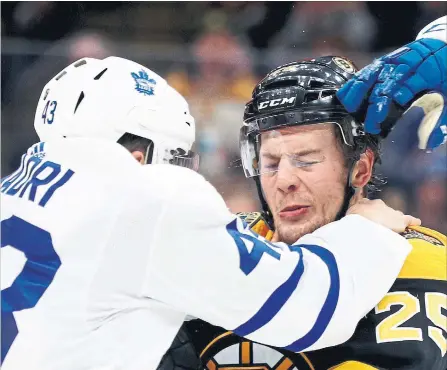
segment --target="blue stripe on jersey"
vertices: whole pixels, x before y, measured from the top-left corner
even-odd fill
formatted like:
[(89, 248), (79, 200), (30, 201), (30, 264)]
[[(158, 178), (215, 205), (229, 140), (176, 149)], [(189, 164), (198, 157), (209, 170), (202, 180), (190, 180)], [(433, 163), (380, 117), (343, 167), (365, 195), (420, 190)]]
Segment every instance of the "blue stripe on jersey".
[(280, 310), (288, 300), (295, 290), (304, 271), (304, 266), (301, 249), (296, 250), (299, 254), (299, 260), (294, 270), (289, 278), (280, 286), (274, 291), (258, 311), (247, 321), (232, 331), (240, 336), (245, 336), (256, 331), (268, 323)]
[(1, 237), (1, 248), (9, 246), (24, 253), (27, 260), (22, 270), (11, 285), (1, 291), (1, 317), (2, 321), (1, 330), (1, 362), (3, 362), (11, 346), (19, 332), (17, 324), (13, 312), (34, 308), (55, 277), (56, 273), (61, 265), (61, 261), (54, 248), (51, 235), (46, 231), (22, 219), (12, 215), (11, 217), (0, 222)]
[(328, 250), (320, 246), (314, 245), (302, 245), (298, 248), (304, 248), (315, 254), (324, 261), (328, 268), (330, 276), (330, 285), (328, 294), (321, 310), (313, 327), (306, 335), (284, 348), (296, 352), (301, 352), (318, 341), (326, 329), (331, 320), (336, 308), (338, 302), (340, 290), (340, 280), (338, 268), (336, 260), (333, 254)]
[(275, 290), (255, 315), (246, 322), (232, 331), (239, 336), (246, 336), (254, 332), (264, 326), (276, 316), (280, 310), (287, 302), (296, 289), (304, 271), (303, 254), (302, 249), (306, 249), (321, 258), (328, 268), (330, 279), (330, 285), (328, 294), (314, 325), (306, 335), (284, 348), (295, 352), (301, 352), (318, 341), (328, 325), (335, 311), (338, 302), (340, 290), (340, 281), (337, 263), (333, 254), (328, 250), (320, 246), (314, 245), (301, 245), (289, 247), (293, 251), (299, 253), (300, 257), (298, 264), (287, 281)]

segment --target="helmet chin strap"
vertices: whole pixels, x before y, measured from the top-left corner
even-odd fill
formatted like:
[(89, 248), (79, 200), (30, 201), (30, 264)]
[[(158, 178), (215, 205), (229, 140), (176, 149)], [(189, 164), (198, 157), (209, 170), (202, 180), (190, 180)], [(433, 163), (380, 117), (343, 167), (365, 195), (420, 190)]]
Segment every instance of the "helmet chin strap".
[(358, 151), (355, 158), (349, 166), (348, 176), (346, 184), (345, 189), (344, 197), (342, 205), (334, 221), (338, 221), (345, 216), (348, 210), (350, 205), (350, 201), (360, 188), (353, 186), (352, 182), (352, 178), (353, 172), (355, 165), (361, 157), (361, 154), (365, 152), (366, 148), (364, 145), (358, 146)]
[(334, 221), (338, 221), (339, 220), (345, 216), (349, 208), (351, 200), (356, 193), (358, 189), (352, 185), (352, 175), (353, 171), (356, 161), (354, 161), (350, 166), (350, 168), (348, 174), (348, 178), (346, 183), (343, 202), (341, 207), (339, 211), (336, 216)]
[(260, 181), (259, 176), (258, 176), (254, 178), (258, 194), (258, 196), (259, 200), (260, 200), (264, 218), (268, 225), (272, 230), (274, 230), (274, 226), (273, 217), (270, 209), (265, 199), (264, 194)]

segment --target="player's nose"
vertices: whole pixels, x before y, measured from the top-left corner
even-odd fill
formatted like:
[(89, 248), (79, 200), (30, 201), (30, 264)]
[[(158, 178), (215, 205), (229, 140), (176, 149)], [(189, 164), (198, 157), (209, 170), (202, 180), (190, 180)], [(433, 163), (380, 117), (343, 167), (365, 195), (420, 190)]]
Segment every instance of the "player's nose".
[(283, 193), (287, 194), (298, 190), (301, 183), (299, 176), (299, 169), (291, 165), (291, 164), (287, 158), (283, 158), (280, 163), (276, 175), (277, 179), (276, 184), (278, 190)]

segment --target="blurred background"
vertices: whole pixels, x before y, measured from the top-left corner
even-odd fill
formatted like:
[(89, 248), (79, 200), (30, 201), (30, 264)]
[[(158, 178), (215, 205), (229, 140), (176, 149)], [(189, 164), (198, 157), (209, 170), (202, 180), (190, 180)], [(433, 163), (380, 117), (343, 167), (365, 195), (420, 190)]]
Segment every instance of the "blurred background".
[[(21, 154), (38, 139), (33, 130), (34, 110), (43, 85), (66, 65), (82, 57), (103, 58), (112, 55), (131, 59), (144, 65), (166, 78), (189, 102), (198, 127), (196, 149), (201, 155), (201, 172), (218, 188), (232, 211), (254, 211), (260, 209), (252, 181), (244, 177), (242, 169), (231, 165), (238, 156), (238, 133), (245, 103), (250, 97), (252, 88), (272, 67), (292, 61), (326, 55), (345, 55), (361, 67), (381, 55), (413, 40), (421, 28), (447, 12), (445, 2), (237, 2), (29, 2), (1, 2), (1, 176), (5, 176), (17, 167)], [(377, 195), (394, 207), (422, 218), (424, 225), (446, 232), (447, 228), (447, 176), (446, 145), (430, 155), (417, 150), (415, 133), (398, 127), (386, 141), (380, 172), (389, 182)]]

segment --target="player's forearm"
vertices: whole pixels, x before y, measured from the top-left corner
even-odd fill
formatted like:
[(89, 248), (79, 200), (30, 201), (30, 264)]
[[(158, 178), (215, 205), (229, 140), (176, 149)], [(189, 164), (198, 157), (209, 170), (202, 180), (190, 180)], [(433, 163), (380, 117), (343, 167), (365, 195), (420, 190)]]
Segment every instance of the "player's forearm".
[[(343, 220), (326, 226), (312, 234), (300, 239), (298, 244), (289, 247), (284, 244), (272, 246), (263, 239), (254, 235), (237, 220), (224, 227), (204, 229), (193, 238), (186, 232), (182, 237), (182, 246), (176, 259), (171, 258), (167, 268), (173, 273), (152, 275), (151, 297), (162, 301), (182, 311), (256, 341), (296, 351), (332, 346), (346, 341), (352, 334), (359, 320), (385, 295), (397, 276), (410, 249), (405, 240), (396, 234), (359, 216), (350, 216)], [(159, 250), (161, 254), (152, 255), (160, 261), (169, 256), (162, 257), (167, 248)], [(173, 239), (171, 245), (180, 245)]]
[[(336, 307), (332, 317), (320, 339), (311, 346), (310, 350), (336, 345), (344, 342), (350, 338), (358, 323), (387, 293), (397, 277), (411, 249), (410, 244), (400, 235), (359, 215), (350, 215), (341, 220), (324, 226), (313, 233), (300, 239), (302, 243), (308, 243), (308, 238), (314, 238), (321, 239), (335, 258), (338, 269), (340, 281), (340, 291)], [(291, 350), (301, 351), (298, 345)]]
[[(360, 216), (354, 215), (322, 227), (315, 232), (300, 239), (296, 245), (291, 247), (292, 252), (301, 249), (304, 268), (293, 292), (274, 318), (264, 326), (248, 334), (244, 325), (242, 332), (239, 327), (234, 331), (241, 335), (246, 335), (253, 340), (299, 352), (332, 346), (342, 343), (350, 338), (360, 320), (382, 299), (394, 282), (411, 248), (407, 241), (397, 234)], [(287, 284), (292, 285), (291, 280), (293, 274), (297, 274), (296, 269), (290, 276)], [(270, 275), (274, 276), (275, 270), (270, 267)]]

